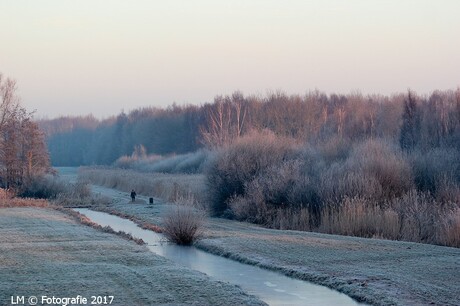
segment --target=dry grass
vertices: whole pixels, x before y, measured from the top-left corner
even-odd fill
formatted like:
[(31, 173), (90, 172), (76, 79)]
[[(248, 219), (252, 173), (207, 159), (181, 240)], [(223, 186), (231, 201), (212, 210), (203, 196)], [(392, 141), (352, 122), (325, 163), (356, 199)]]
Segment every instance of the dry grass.
[(449, 246), (457, 247), (460, 248), (460, 208), (458, 208), (450, 214), (446, 219), (444, 223), (443, 244)]
[[(324, 233), (373, 238), (378, 238), (426, 243), (456, 247), (460, 247), (460, 208), (438, 207), (434, 199), (425, 194), (412, 191), (402, 197), (395, 199), (383, 207), (368, 199), (360, 198), (345, 198), (339, 205), (328, 205), (322, 209), (320, 226), (310, 230)], [(303, 216), (303, 222), (298, 222), (299, 230), (312, 218), (307, 214), (289, 214), (299, 217)], [(293, 218), (285, 218), (290, 225), (296, 224)]]
[(14, 197), (14, 195), (4, 189), (0, 189), (0, 207), (2, 208), (15, 207), (49, 207), (50, 203), (46, 200), (40, 199), (22, 198)]
[(375, 237), (395, 240), (399, 238), (399, 231), (401, 227), (399, 221), (398, 213), (389, 208), (383, 209), (369, 201), (361, 198), (345, 198), (339, 206), (327, 206), (322, 209), (321, 218), (321, 224), (317, 230), (324, 233), (364, 237), (371, 238)]
[(152, 173), (142, 173), (130, 170), (126, 170), (107, 168), (82, 168), (79, 173), (79, 178), (94, 184), (129, 192), (134, 188), (139, 195), (152, 196), (171, 202), (176, 202), (185, 199), (193, 199), (197, 206), (205, 202), (206, 188), (204, 181), (205, 179), (203, 175), (170, 174)]
[(181, 206), (177, 206), (165, 215), (163, 219), (163, 233), (169, 241), (173, 242), (180, 245), (191, 245), (202, 236), (203, 232), (204, 219), (204, 215), (191, 207)]
[(310, 214), (309, 210), (305, 208), (301, 208), (300, 210), (290, 209), (278, 209), (274, 215), (273, 219), (271, 221), (270, 227), (275, 228), (282, 230), (290, 230), (311, 231), (312, 227), (311, 226), (314, 217)]

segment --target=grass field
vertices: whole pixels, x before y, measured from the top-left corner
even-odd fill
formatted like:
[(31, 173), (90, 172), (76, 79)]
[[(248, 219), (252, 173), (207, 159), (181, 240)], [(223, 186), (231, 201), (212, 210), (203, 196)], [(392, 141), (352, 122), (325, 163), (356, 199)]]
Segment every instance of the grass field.
[(38, 296), (73, 297), (81, 295), (90, 301), (91, 296), (114, 296), (112, 305), (264, 305), (254, 297), (246, 295), (241, 289), (235, 286), (211, 280), (204, 274), (181, 267), (148, 251), (146, 247), (137, 245), (133, 242), (80, 224), (67, 215), (49, 208), (21, 207), (19, 208), (0, 208), (0, 305), (11, 305), (11, 296)]

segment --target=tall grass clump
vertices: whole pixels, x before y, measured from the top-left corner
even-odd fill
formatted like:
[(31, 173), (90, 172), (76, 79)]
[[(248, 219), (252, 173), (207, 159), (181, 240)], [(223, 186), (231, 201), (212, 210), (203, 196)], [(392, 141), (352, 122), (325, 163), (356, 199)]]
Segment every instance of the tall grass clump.
[(322, 215), (321, 224), (317, 230), (324, 233), (373, 238), (373, 237), (389, 239), (398, 239), (400, 232), (400, 219), (396, 211), (390, 208), (383, 208), (368, 199), (356, 197), (352, 198), (346, 197), (337, 205), (326, 205), (322, 208), (321, 215)]
[(442, 245), (446, 245), (460, 248), (460, 208), (456, 208), (442, 221), (444, 222), (443, 227), (444, 231), (442, 237)]
[(16, 197), (14, 193), (8, 190), (1, 188), (0, 189), (0, 208), (21, 207), (48, 207), (51, 205), (50, 204), (47, 200), (43, 199), (24, 198)]
[(202, 236), (203, 232), (204, 219), (204, 215), (200, 212), (191, 207), (181, 206), (176, 206), (169, 211), (163, 218), (163, 223), (162, 231), (168, 240), (180, 245), (191, 245)]

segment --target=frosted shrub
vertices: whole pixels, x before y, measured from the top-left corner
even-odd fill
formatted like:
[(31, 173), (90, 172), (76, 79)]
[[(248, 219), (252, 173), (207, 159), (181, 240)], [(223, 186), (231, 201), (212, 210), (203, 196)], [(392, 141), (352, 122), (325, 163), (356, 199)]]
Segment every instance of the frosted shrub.
[(23, 185), (19, 192), (19, 196), (28, 198), (45, 199), (55, 199), (61, 194), (68, 194), (72, 192), (72, 186), (55, 177), (51, 175), (43, 176), (33, 177), (30, 181)]
[(412, 183), (413, 179), (410, 164), (396, 147), (382, 140), (368, 140), (363, 143), (353, 150), (352, 156), (348, 161), (351, 169), (355, 169), (364, 175), (373, 176), (379, 183), (382, 188), (382, 195), (384, 199), (387, 199), (403, 195), (413, 187)]
[(329, 205), (341, 202), (344, 198), (348, 197), (352, 198), (357, 197), (369, 199), (377, 199), (381, 197), (382, 193), (382, 187), (374, 176), (350, 169), (347, 165), (335, 163), (320, 175), (318, 192), (323, 205)]
[(400, 218), (401, 229), (400, 232), (400, 238), (403, 240), (428, 243), (439, 243), (440, 240), (442, 219), (444, 218), (447, 211), (441, 207), (429, 194), (415, 191), (417, 190), (412, 190), (403, 196), (393, 200), (391, 206), (397, 211)]
[(210, 193), (211, 211), (212, 215), (222, 215), (229, 207), (229, 200), (235, 197), (245, 195), (246, 186), (263, 172), (272, 167), (280, 164), (294, 154), (296, 147), (293, 141), (286, 138), (276, 137), (273, 133), (267, 132), (260, 133), (252, 133), (237, 140), (232, 144), (222, 148), (217, 152), (215, 157), (211, 160), (207, 169), (207, 182)]
[(415, 183), (419, 191), (427, 191), (434, 195), (442, 188), (441, 194), (448, 192), (445, 185), (449, 185), (455, 189), (455, 185), (459, 186), (460, 180), (460, 151), (453, 149), (444, 149), (437, 148), (424, 152), (420, 152), (418, 151), (411, 154), (410, 159), (413, 169)]
[(204, 215), (198, 211), (190, 207), (182, 206), (177, 206), (166, 214), (163, 219), (163, 233), (169, 241), (173, 242), (180, 245), (190, 245), (200, 238), (203, 232), (204, 219)]
[(336, 203), (347, 197), (351, 198), (356, 197), (370, 199), (382, 203), (386, 200), (401, 196), (413, 188), (413, 183), (412, 172), (409, 163), (399, 151), (394, 146), (381, 140), (367, 140), (355, 147), (348, 158), (342, 163), (338, 162), (331, 165), (320, 177), (320, 186), (319, 190), (323, 202), (328, 203)]

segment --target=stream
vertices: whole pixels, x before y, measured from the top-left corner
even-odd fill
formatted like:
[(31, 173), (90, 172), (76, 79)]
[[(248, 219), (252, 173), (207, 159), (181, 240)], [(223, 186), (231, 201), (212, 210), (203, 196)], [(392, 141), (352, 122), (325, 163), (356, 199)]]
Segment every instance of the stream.
[(74, 209), (80, 213), (85, 215), (94, 222), (102, 226), (109, 226), (116, 231), (123, 231), (143, 240), (147, 243), (147, 247), (154, 253), (169, 259), (177, 263), (206, 274), (215, 279), (240, 286), (243, 290), (258, 297), (270, 305), (339, 305), (343, 306), (354, 305), (365, 305), (355, 301), (348, 296), (323, 286), (316, 285), (308, 282), (290, 278), (281, 274), (214, 255), (200, 250), (194, 247), (179, 246), (165, 241), (162, 235), (139, 227), (132, 221), (108, 214), (87, 209)]

